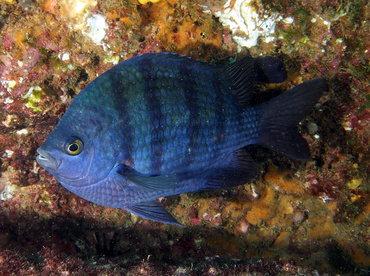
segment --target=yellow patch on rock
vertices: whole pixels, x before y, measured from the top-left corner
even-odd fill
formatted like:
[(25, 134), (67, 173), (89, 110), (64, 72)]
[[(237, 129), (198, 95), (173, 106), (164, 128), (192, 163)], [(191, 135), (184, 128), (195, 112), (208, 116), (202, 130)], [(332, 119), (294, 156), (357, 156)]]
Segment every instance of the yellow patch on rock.
[(263, 220), (268, 218), (274, 215), (273, 209), (271, 207), (275, 206), (276, 201), (274, 192), (271, 188), (267, 187), (264, 193), (260, 199), (253, 203), (252, 208), (247, 214), (245, 218), (249, 221), (248, 222), (254, 225), (258, 224), (260, 220)]
[(302, 186), (299, 180), (289, 177), (285, 171), (277, 171), (274, 167), (270, 167), (267, 174), (265, 176), (265, 180), (273, 185), (273, 186), (276, 190), (281, 192), (292, 193), (301, 195), (305, 193), (305, 191)]

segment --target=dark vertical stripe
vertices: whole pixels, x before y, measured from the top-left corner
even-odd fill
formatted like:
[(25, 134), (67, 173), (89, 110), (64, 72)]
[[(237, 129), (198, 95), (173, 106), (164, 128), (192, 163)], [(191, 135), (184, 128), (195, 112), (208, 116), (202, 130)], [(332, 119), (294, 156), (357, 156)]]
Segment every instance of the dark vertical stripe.
[(225, 106), (225, 97), (222, 90), (221, 89), (221, 84), (219, 79), (218, 74), (213, 74), (213, 80), (212, 78), (214, 92), (216, 95), (215, 101), (216, 123), (217, 121), (216, 134), (215, 149), (215, 156), (218, 157), (221, 149), (219, 144), (224, 144), (226, 132), (225, 134), (226, 120), (227, 120), (225, 112), (226, 113), (228, 113), (227, 106)]
[(163, 152), (162, 143), (165, 142), (163, 138), (163, 132), (159, 130), (162, 126), (163, 120), (161, 109), (160, 94), (159, 96), (160, 91), (157, 85), (157, 76), (152, 72), (155, 72), (155, 66), (159, 66), (157, 64), (153, 64), (153, 60), (150, 55), (149, 58), (143, 59), (139, 64), (140, 71), (143, 75), (143, 87), (144, 91), (145, 105), (150, 123), (150, 127), (149, 125), (151, 139), (150, 142), (150, 151), (151, 170), (153, 174), (160, 174), (162, 169), (163, 161)]
[[(116, 126), (113, 126), (114, 130), (113, 133), (118, 132), (118, 137), (111, 137), (113, 146), (118, 145), (120, 147), (116, 149), (117, 153), (121, 155), (122, 160), (126, 165), (130, 165), (130, 163), (132, 167), (134, 161), (132, 155), (133, 147), (134, 149), (133, 143), (134, 139), (133, 134), (132, 124), (128, 122), (130, 122), (129, 114), (127, 106), (129, 101), (126, 96), (127, 92), (127, 83), (124, 82), (124, 76), (120, 76), (122, 72), (125, 76), (130, 73), (120, 68), (118, 72), (114, 72), (110, 76), (110, 82), (111, 86), (109, 90), (112, 91), (112, 104), (116, 107), (113, 109), (117, 111), (117, 114), (111, 114), (117, 118), (114, 118), (115, 122), (121, 121), (122, 123)], [(119, 138), (119, 141), (114, 140)], [(118, 66), (123, 66), (123, 63), (120, 65)], [(122, 127), (123, 124), (126, 127)]]
[(197, 101), (198, 95), (198, 89), (196, 89), (196, 84), (194, 79), (198, 76), (194, 76), (190, 66), (190, 62), (184, 62), (180, 68), (180, 73), (185, 79), (184, 84), (185, 102), (187, 109), (189, 112), (189, 118), (186, 127), (186, 132), (189, 138), (186, 148), (185, 160), (184, 165), (190, 169), (191, 166), (194, 161), (194, 156), (193, 149), (196, 144), (197, 138), (199, 134), (199, 124), (198, 120), (199, 112), (198, 99)]

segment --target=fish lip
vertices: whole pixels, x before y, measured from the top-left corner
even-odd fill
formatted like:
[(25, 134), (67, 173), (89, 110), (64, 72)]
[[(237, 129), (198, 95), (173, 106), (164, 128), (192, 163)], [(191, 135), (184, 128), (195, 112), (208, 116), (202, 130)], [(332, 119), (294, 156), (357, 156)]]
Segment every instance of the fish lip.
[(43, 167), (48, 168), (46, 169), (57, 170), (59, 167), (61, 162), (60, 162), (52, 156), (46, 151), (38, 147), (37, 152), (40, 154), (36, 157), (36, 161)]

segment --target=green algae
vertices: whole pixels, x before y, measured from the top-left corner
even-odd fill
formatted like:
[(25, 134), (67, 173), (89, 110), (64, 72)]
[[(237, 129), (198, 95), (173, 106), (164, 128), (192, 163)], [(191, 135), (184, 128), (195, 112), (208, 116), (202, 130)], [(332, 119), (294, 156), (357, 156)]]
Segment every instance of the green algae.
[(365, 97), (366, 103), (365, 101), (359, 109), (359, 114), (362, 114), (365, 110), (369, 110), (370, 108), (370, 95), (365, 95)]
[(111, 63), (115, 65), (118, 64), (120, 59), (119, 56), (107, 55), (105, 59), (104, 58), (103, 63)]
[(29, 108), (33, 110), (33, 112), (41, 112), (42, 110), (41, 106), (39, 104), (41, 101), (42, 97), (44, 94), (44, 93), (41, 87), (37, 86), (33, 87), (31, 87), (22, 97), (26, 102), (25, 104), (27, 108)]

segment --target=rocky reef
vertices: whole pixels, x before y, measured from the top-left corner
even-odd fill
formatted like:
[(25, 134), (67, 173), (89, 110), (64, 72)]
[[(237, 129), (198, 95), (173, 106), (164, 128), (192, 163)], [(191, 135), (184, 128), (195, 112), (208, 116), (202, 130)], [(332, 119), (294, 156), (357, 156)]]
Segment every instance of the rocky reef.
[[(200, 1), (152, 0), (99, 1), (91, 0), (0, 0), (0, 270), (3, 275), (273, 275), (365, 275), (370, 273), (370, 241), (369, 237), (370, 213), (369, 191), (370, 89), (369, 79), (370, 37), (370, 4), (366, 1), (297, 1), (205, 0)], [(147, 221), (121, 210), (94, 205), (65, 190), (52, 176), (38, 166), (35, 160), (37, 148), (41, 145), (75, 96), (93, 79), (119, 62), (140, 54), (159, 51), (173, 52), (212, 62), (225, 62), (246, 55), (274, 55), (284, 60), (288, 70), (288, 80), (282, 84), (261, 86), (255, 101), (260, 101), (312, 78), (321, 77), (328, 79), (329, 88), (311, 114), (300, 125), (300, 131), (309, 143), (312, 159), (307, 162), (300, 162), (259, 147), (250, 147), (261, 172), (256, 181), (232, 189), (181, 195), (159, 199), (186, 228)]]

